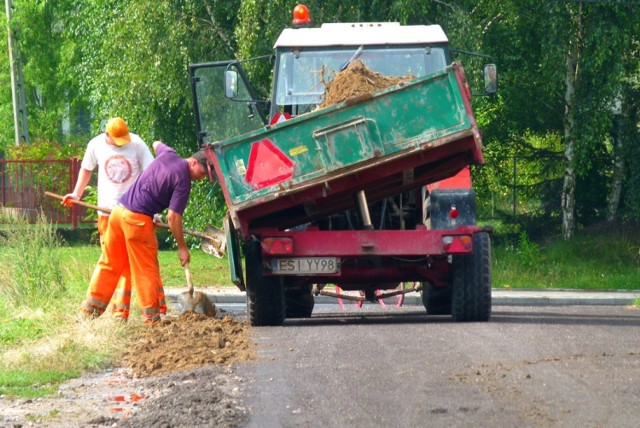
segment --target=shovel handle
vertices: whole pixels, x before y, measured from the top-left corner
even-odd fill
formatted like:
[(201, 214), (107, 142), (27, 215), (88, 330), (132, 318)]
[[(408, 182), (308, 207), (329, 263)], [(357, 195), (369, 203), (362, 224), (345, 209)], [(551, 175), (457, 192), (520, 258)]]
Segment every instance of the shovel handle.
[[(76, 205), (101, 211), (106, 213), (110, 213), (111, 211), (110, 209), (102, 207), (81, 201), (81, 200), (72, 199), (71, 201)], [(47, 191), (45, 191), (45, 195), (62, 201), (64, 198), (64, 196), (60, 195)]]
[(186, 280), (189, 291), (190, 294), (193, 295), (193, 289), (192, 279), (189, 266), (189, 263), (186, 263), (184, 267)]
[[(81, 200), (72, 199), (71, 201), (76, 205), (101, 211), (110, 214), (111, 210), (107, 208), (102, 207), (81, 201)], [(192, 236), (197, 237), (202, 239), (213, 240), (212, 236), (186, 229), (183, 229), (183, 233)], [(65, 198), (62, 196), (45, 190), (45, 195), (57, 199), (62, 200)], [(154, 220), (155, 225), (162, 228), (166, 229), (170, 229), (170, 226), (168, 224), (161, 222), (155, 222)]]

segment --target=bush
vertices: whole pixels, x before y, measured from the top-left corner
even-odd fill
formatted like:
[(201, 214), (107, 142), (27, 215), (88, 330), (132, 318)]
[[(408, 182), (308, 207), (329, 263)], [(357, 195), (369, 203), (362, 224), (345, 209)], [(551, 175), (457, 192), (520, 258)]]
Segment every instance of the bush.
[(64, 144), (54, 141), (40, 139), (28, 144), (24, 144), (13, 146), (7, 148), (7, 159), (16, 160), (39, 160), (62, 159), (66, 159), (74, 157), (82, 158), (85, 147), (84, 143), (77, 143), (69, 142)]
[(523, 267), (531, 269), (535, 269), (539, 266), (540, 262), (541, 255), (539, 247), (536, 243), (530, 241), (528, 236), (526, 233), (522, 232), (519, 237), (518, 250), (517, 249), (518, 258)]

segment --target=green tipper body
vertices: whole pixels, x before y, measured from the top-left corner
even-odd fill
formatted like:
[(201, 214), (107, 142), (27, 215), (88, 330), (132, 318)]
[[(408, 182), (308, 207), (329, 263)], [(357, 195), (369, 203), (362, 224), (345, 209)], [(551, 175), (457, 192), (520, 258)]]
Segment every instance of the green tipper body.
[[(482, 163), (482, 144), (469, 104), (469, 97), (461, 66), (454, 64), (442, 71), (379, 91), (368, 96), (356, 98), (233, 138), (209, 145), (215, 154), (216, 168), (235, 227), (247, 233), (254, 221), (257, 226), (293, 226), (346, 208), (345, 195), (360, 190), (372, 190), (371, 197), (387, 195), (444, 178), (470, 163)], [(405, 176), (411, 172), (411, 177), (397, 180), (398, 174)], [(336, 200), (333, 208), (332, 197)]]

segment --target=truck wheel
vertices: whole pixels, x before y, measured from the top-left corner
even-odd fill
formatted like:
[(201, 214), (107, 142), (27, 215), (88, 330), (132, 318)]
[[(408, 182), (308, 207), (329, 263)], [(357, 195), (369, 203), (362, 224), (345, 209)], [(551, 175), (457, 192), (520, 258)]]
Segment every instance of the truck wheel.
[(301, 287), (291, 287), (285, 289), (285, 296), (286, 318), (307, 318), (311, 317), (315, 302), (311, 291), (312, 287), (309, 283)]
[(449, 285), (445, 287), (436, 287), (428, 282), (422, 283), (423, 288), (421, 292), (421, 296), (424, 307), (429, 315), (450, 315), (452, 312), (452, 293), (453, 287)]
[(245, 248), (246, 260), (247, 300), (247, 310), (250, 322), (252, 326), (278, 326), (284, 323), (285, 316), (284, 289), (282, 284), (278, 278), (265, 276), (263, 274), (261, 248), (261, 244), (257, 239), (247, 243)]
[(490, 236), (485, 232), (473, 235), (473, 254), (464, 256), (454, 256), (453, 263), (452, 314), (454, 321), (461, 322), (488, 321), (491, 314), (491, 255)]

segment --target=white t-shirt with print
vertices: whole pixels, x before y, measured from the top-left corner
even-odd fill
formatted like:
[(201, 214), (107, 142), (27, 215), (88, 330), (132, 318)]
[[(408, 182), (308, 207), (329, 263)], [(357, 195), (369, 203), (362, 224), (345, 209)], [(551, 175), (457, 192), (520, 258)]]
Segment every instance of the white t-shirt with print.
[[(152, 162), (154, 158), (145, 142), (136, 134), (130, 133), (131, 142), (121, 147), (110, 145), (106, 142), (106, 134), (102, 133), (94, 138), (89, 142), (81, 164), (82, 168), (92, 171), (98, 166), (98, 205), (105, 208), (113, 209), (122, 195), (126, 192), (145, 168)], [(100, 211), (100, 215), (109, 215)]]

